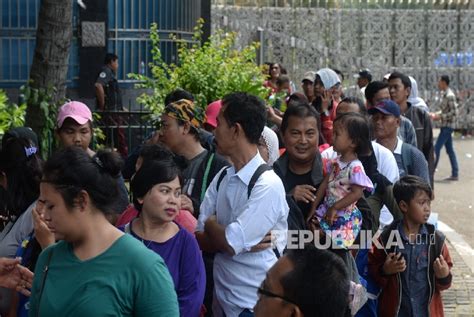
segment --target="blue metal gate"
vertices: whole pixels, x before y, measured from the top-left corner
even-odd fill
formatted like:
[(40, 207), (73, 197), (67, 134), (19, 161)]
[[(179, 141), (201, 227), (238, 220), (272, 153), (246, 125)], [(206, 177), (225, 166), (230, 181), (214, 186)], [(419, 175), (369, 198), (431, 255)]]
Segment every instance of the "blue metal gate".
[[(160, 32), (162, 56), (166, 62), (174, 62), (176, 57), (176, 44), (169, 38), (170, 34), (174, 34), (179, 38), (190, 42), (196, 21), (201, 15), (201, 0), (108, 0), (108, 28), (107, 41), (108, 51), (117, 53), (120, 64), (118, 78), (123, 83), (129, 82), (126, 74), (133, 72), (138, 73), (142, 62), (146, 65), (151, 60), (149, 39), (149, 27), (151, 23), (156, 22)], [(29, 76), (29, 71), (33, 58), (38, 16), (41, 0), (1, 0), (0, 5), (0, 88), (10, 88), (19, 87), (27, 81)], [(77, 28), (78, 22), (78, 5), (74, 0), (73, 11), (73, 32), (74, 36), (71, 48), (67, 81), (68, 87), (76, 87), (79, 72)]]

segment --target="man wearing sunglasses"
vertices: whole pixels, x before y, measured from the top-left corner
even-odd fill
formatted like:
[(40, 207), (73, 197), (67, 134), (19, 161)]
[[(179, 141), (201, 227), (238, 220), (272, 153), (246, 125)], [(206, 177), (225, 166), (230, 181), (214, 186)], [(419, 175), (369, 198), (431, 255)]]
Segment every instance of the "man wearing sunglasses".
[(281, 257), (267, 273), (266, 277), (258, 291), (258, 301), (254, 308), (255, 317), (271, 316), (276, 317), (291, 316), (295, 317), (308, 316), (340, 317), (346, 315), (348, 305), (350, 284), (344, 263), (338, 256), (326, 250), (319, 250), (313, 245), (307, 245), (302, 249), (290, 250), (285, 256)]

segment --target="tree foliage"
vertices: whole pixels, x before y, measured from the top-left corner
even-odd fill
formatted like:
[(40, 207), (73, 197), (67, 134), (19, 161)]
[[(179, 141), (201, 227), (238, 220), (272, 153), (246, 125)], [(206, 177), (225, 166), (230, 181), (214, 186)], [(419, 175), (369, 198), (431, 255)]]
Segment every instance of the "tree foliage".
[(57, 91), (56, 88), (50, 85), (45, 88), (32, 88), (31, 81), (20, 88), (20, 99), (25, 104), (27, 104), (30, 111), (34, 111), (41, 115), (44, 119), (43, 124), (38, 134), (41, 152), (42, 157), (46, 159), (56, 146), (54, 138), (54, 131), (56, 126), (57, 108), (65, 101), (64, 97), (56, 102), (54, 100), (57, 95)]
[(0, 90), (0, 135), (2, 135), (7, 131), (13, 128), (23, 126), (25, 121), (26, 104), (17, 105), (9, 102), (5, 92), (2, 90)]
[(155, 114), (160, 114), (164, 106), (164, 99), (167, 94), (177, 88), (185, 89), (194, 95), (198, 106), (205, 108), (207, 104), (219, 99), (231, 92), (242, 91), (264, 98), (268, 95), (268, 89), (262, 86), (265, 79), (261, 67), (255, 63), (258, 43), (253, 43), (240, 50), (235, 49), (236, 34), (219, 32), (210, 37), (208, 41), (201, 45), (203, 19), (199, 20), (191, 43), (176, 39), (178, 47), (178, 62), (167, 65), (163, 60), (160, 51), (160, 40), (156, 23), (151, 25), (150, 37), (152, 45), (152, 61), (149, 65), (152, 77), (136, 74), (129, 74), (130, 77), (139, 81), (138, 88), (148, 89), (151, 93), (144, 93), (136, 100), (143, 104)]

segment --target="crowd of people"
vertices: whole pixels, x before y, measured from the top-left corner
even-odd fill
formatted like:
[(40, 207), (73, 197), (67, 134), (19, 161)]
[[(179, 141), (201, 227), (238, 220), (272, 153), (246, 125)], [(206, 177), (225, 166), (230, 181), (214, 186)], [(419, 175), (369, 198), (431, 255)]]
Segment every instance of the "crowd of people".
[[(0, 181), (3, 224), (0, 233), (0, 316), (228, 316), (444, 316), (440, 291), (450, 287), (452, 262), (442, 233), (428, 222), (431, 202), (434, 198), (433, 179), (441, 148), (446, 145), (452, 167), (451, 182), (459, 178), (459, 170), (451, 141), (457, 105), (447, 75), (440, 78), (439, 87), (443, 92), (440, 111), (430, 113), (428, 105), (418, 97), (415, 78), (394, 71), (377, 82), (366, 68), (355, 75), (358, 86), (344, 89), (342, 72), (328, 68), (305, 72), (299, 93), (280, 63), (268, 63), (267, 100), (242, 92), (231, 93), (201, 109), (194, 104), (194, 95), (180, 88), (168, 94), (156, 131), (123, 160), (124, 148), (119, 152), (106, 148), (95, 151), (91, 147), (94, 121), (89, 106), (77, 101), (68, 102), (59, 109), (55, 134), (61, 147), (44, 162), (40, 156), (38, 138), (29, 127), (16, 128), (3, 135), (0, 157)], [(114, 82), (113, 69), (116, 60), (112, 55), (96, 86), (104, 108), (104, 87)], [(434, 146), (432, 120), (441, 120), (441, 133)], [(361, 235), (378, 233), (378, 239), (364, 244)]]

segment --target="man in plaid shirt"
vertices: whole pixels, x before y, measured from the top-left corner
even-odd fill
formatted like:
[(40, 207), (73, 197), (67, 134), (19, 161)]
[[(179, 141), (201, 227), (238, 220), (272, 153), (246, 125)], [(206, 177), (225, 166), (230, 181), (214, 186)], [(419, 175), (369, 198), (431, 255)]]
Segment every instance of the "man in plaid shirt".
[(441, 150), (444, 145), (445, 145), (448, 154), (452, 169), (451, 176), (444, 180), (457, 181), (459, 176), (458, 174), (459, 170), (456, 155), (454, 151), (452, 136), (455, 126), (455, 122), (457, 114), (457, 106), (456, 97), (453, 91), (449, 87), (450, 79), (448, 75), (442, 75), (438, 82), (438, 86), (441, 91), (442, 98), (441, 99), (441, 103), (439, 107), (440, 110), (431, 114), (432, 120), (440, 120), (441, 124), (440, 132), (435, 145), (435, 169), (438, 164)]

